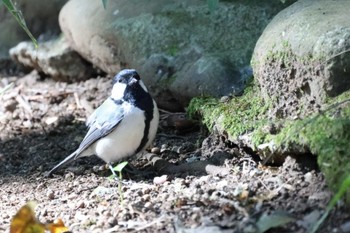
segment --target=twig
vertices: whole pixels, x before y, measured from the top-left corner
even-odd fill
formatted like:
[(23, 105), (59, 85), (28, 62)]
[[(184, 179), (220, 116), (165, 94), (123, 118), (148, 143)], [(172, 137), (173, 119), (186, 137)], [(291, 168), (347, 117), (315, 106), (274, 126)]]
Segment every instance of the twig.
[(80, 100), (77, 92), (74, 92), (74, 98), (77, 105), (78, 110), (79, 109), (83, 108), (80, 102)]
[(17, 95), (16, 97), (16, 101), (29, 113), (32, 118), (32, 112), (33, 114), (32, 109), (30, 103), (21, 95)]

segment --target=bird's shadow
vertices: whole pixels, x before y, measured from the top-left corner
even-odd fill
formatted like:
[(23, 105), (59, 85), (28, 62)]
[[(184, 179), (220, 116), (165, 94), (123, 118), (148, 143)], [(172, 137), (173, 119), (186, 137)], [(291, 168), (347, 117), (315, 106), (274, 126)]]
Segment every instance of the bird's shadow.
[[(19, 134), (0, 141), (0, 178), (19, 176), (24, 177), (35, 176), (42, 177), (48, 171), (67, 156), (78, 147), (80, 142), (85, 134), (87, 129), (83, 123), (77, 123), (73, 120), (67, 120), (60, 122), (53, 126), (37, 128), (34, 130)], [(226, 159), (232, 158), (232, 154), (227, 153), (222, 150), (218, 150), (205, 158), (201, 157), (201, 148), (196, 147), (193, 151), (185, 153), (186, 155), (169, 150), (165, 150), (157, 154), (147, 153), (140, 157), (133, 157), (128, 160), (133, 169), (126, 169), (123, 175), (123, 179), (141, 180), (150, 179), (165, 174), (176, 177), (190, 175), (200, 176), (208, 174), (226, 173), (227, 169), (222, 167)], [(91, 156), (78, 159), (68, 166), (57, 172), (57, 175), (62, 175), (70, 171), (77, 175), (81, 175), (88, 172), (94, 172), (101, 176), (108, 176), (112, 173), (108, 170), (94, 170), (93, 168), (97, 166), (103, 167), (105, 163), (96, 156)], [(168, 130), (167, 132), (161, 131), (156, 138), (156, 143), (158, 147), (165, 143), (172, 147), (177, 148), (190, 141), (194, 144), (201, 138), (203, 141), (203, 135), (199, 132), (189, 132), (190, 135), (182, 135), (169, 140), (163, 135), (175, 133)], [(192, 156), (197, 158), (193, 161), (190, 161)], [(184, 156), (190, 157), (188, 160)]]

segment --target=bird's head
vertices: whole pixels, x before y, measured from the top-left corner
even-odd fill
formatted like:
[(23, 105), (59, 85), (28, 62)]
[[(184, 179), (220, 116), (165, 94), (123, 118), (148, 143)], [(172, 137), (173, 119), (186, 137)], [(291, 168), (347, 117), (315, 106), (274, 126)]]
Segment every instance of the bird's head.
[(140, 78), (139, 74), (133, 69), (125, 69), (121, 71), (113, 78), (113, 87), (111, 97), (114, 99), (122, 99), (125, 93), (125, 91), (131, 91), (136, 89), (140, 87), (146, 92), (148, 92), (147, 89), (144, 84)]

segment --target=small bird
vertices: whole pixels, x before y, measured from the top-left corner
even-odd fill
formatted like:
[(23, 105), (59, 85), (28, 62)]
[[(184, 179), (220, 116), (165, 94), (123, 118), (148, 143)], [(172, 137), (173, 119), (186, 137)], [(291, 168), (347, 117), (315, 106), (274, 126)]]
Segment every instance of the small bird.
[(126, 69), (119, 72), (113, 79), (113, 87), (110, 95), (92, 114), (88, 119), (86, 123), (89, 129), (78, 149), (71, 154), (46, 174), (50, 176), (60, 168), (65, 165), (81, 157), (86, 156), (96, 155), (107, 163), (113, 174), (116, 174), (112, 168), (111, 163), (127, 158), (142, 151), (150, 145), (154, 139), (157, 131), (159, 120), (159, 112), (156, 103), (151, 96), (139, 75), (134, 69)]

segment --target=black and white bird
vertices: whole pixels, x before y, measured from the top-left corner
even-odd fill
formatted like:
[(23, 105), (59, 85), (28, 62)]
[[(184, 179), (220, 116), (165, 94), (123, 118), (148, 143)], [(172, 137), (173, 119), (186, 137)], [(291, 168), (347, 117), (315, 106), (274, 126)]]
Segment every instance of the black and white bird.
[(159, 119), (159, 112), (157, 106), (137, 72), (132, 69), (126, 69), (119, 72), (113, 79), (113, 88), (110, 96), (92, 114), (88, 119), (86, 123), (89, 129), (78, 149), (57, 165), (50, 171), (46, 174), (49, 176), (63, 166), (73, 161), (78, 158), (86, 156), (96, 155), (107, 163), (114, 174), (111, 163), (125, 159), (142, 151), (150, 145), (154, 139), (157, 131)]

